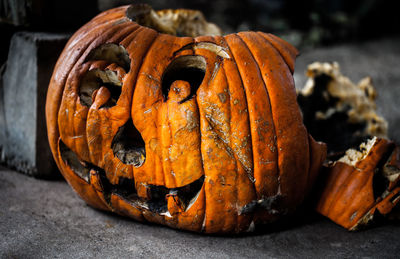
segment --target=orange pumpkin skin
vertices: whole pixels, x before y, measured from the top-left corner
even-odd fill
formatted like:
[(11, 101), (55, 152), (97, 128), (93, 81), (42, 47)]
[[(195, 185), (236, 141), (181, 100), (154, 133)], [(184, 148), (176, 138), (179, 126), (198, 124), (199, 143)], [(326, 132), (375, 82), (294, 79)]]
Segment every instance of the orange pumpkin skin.
[[(363, 159), (359, 160), (353, 165), (340, 161), (335, 162), (335, 164), (326, 170), (325, 181), (320, 181), (318, 184), (322, 191), (317, 203), (316, 210), (336, 223), (350, 230), (357, 230), (365, 226), (373, 220), (376, 214), (387, 215), (400, 203), (400, 147), (385, 139), (377, 138), (367, 155)], [(384, 177), (380, 174), (390, 175), (388, 179), (384, 179), (386, 188), (379, 187), (378, 181)], [(386, 168), (390, 170), (390, 174), (385, 172)]]
[[(181, 229), (209, 233), (237, 233), (246, 231), (254, 225), (272, 222), (295, 209), (302, 201), (313, 182), (326, 154), (326, 145), (314, 141), (307, 133), (297, 104), (292, 74), (297, 50), (289, 44), (273, 35), (260, 32), (243, 32), (225, 36), (179, 37), (163, 34), (137, 24), (126, 17), (127, 5), (100, 14), (74, 34), (66, 46), (57, 63), (49, 87), (46, 106), (46, 114), (50, 146), (60, 171), (77, 193), (90, 205), (99, 209), (112, 211), (138, 220), (158, 223)], [(123, 163), (114, 153), (112, 147), (116, 134), (130, 119), (142, 138), (145, 146), (145, 162), (138, 166)], [(167, 92), (162, 85), (169, 65), (179, 58), (188, 59), (204, 62), (204, 77), (194, 94), (189, 83), (181, 80), (172, 81)], [(113, 71), (122, 83), (121, 92), (115, 104), (107, 105), (112, 95), (110, 89), (102, 86), (90, 93), (89, 104), (84, 105), (80, 93), (85, 74), (94, 71)], [(106, 44), (124, 47), (129, 56), (129, 66), (119, 64), (112, 58), (99, 59), (97, 50)], [(195, 182), (200, 183), (197, 194), (188, 202), (178, 195)], [(153, 190), (163, 190), (162, 197), (155, 197)], [(69, 155), (76, 157), (81, 165), (74, 165)], [(162, 203), (163, 209), (156, 209)]]

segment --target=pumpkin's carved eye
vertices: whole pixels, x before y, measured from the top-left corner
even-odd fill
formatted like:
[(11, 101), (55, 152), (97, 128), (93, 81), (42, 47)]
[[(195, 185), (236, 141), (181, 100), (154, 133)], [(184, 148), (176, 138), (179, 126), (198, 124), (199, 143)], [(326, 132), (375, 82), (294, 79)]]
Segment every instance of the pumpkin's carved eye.
[(102, 87), (106, 87), (110, 93), (110, 97), (108, 101), (100, 108), (105, 107), (110, 107), (115, 106), (118, 99), (121, 94), (122, 82), (118, 78), (117, 74), (113, 71), (109, 70), (103, 71), (99, 69), (95, 69), (89, 71), (82, 79), (80, 90), (80, 95), (79, 93), (81, 104), (90, 107), (93, 102), (93, 96), (94, 92)]
[(115, 70), (118, 70), (124, 74), (130, 70), (130, 59), (126, 49), (122, 46), (115, 44), (109, 43), (100, 46), (91, 51), (88, 55), (85, 62), (94, 61), (102, 61), (109, 65), (105, 70), (97, 68), (90, 70), (83, 76), (80, 87), (79, 92), (80, 101), (82, 105), (89, 107), (93, 104), (95, 93), (95, 91), (103, 87), (107, 88), (110, 96), (107, 102), (100, 107), (99, 108), (115, 106), (121, 94), (122, 88), (122, 84), (120, 76)]
[(112, 142), (111, 147), (115, 156), (125, 164), (132, 165), (136, 167), (142, 166), (145, 161), (146, 156), (145, 147), (145, 143), (139, 132), (134, 125), (132, 119), (130, 119), (121, 127), (120, 127)]
[(178, 80), (187, 81), (191, 87), (190, 94), (180, 102), (182, 103), (192, 98), (196, 93), (204, 78), (206, 69), (206, 62), (204, 58), (200, 56), (182, 56), (175, 59), (169, 64), (164, 73), (162, 79), (162, 91), (165, 102), (167, 100), (169, 91), (172, 83)]

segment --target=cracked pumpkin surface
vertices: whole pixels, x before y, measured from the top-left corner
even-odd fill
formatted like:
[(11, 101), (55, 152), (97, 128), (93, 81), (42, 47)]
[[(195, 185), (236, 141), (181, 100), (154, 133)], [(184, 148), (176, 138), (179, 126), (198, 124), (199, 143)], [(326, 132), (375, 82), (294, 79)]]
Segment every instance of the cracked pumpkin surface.
[(260, 32), (244, 32), (222, 36), (179, 37), (162, 33), (137, 24), (131, 14), (134, 7), (125, 6), (104, 12), (93, 19), (72, 36), (57, 62), (49, 87), (46, 106), (46, 114), (50, 146), (60, 171), (77, 193), (91, 206), (130, 217), (140, 221), (148, 221), (186, 230), (209, 233), (238, 233), (246, 231), (259, 224), (270, 223), (291, 212), (301, 203), (311, 186), (326, 155), (326, 145), (314, 141), (305, 129), (297, 102), (292, 74), (297, 50), (289, 44), (273, 35)]

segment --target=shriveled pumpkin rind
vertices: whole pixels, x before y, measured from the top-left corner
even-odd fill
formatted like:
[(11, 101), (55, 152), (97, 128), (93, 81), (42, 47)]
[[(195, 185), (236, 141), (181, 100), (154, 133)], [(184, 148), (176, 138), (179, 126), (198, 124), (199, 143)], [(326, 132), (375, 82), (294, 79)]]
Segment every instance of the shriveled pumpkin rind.
[[(142, 221), (147, 221), (193, 231), (211, 233), (237, 233), (246, 231), (255, 224), (271, 222), (295, 209), (302, 201), (325, 157), (326, 151), (324, 145), (311, 139), (303, 125), (297, 104), (292, 75), (297, 51), (289, 44), (270, 34), (248, 32), (224, 36), (178, 37), (158, 33), (154, 30), (137, 25), (125, 16), (127, 7), (121, 7), (101, 14), (84, 26), (70, 39), (57, 64), (49, 87), (46, 112), (50, 145), (60, 170), (69, 183), (86, 202), (94, 207), (115, 212)], [(135, 165), (123, 163), (112, 148), (116, 135), (130, 120), (142, 137), (145, 147), (145, 159), (142, 164)], [(195, 92), (188, 82), (179, 80), (172, 82), (166, 90), (163, 81), (170, 65), (178, 58), (199, 57), (204, 61), (204, 77)], [(80, 92), (86, 75), (94, 71), (113, 73), (122, 85), (117, 101), (110, 106), (110, 101), (114, 93), (105, 85), (93, 91), (86, 104)], [(126, 66), (107, 56), (102, 59), (92, 53), (106, 44), (124, 47), (129, 56), (130, 64)], [(64, 160), (62, 152), (66, 147), (71, 151), (90, 174), (82, 176), (76, 173), (69, 160)], [(195, 196), (189, 201), (182, 201), (178, 193), (199, 180), (204, 181)], [(154, 188), (166, 193), (165, 200), (158, 198), (165, 208), (155, 209), (149, 203), (154, 197)], [(132, 188), (131, 192), (125, 188), (127, 184)]]
[[(325, 180), (321, 182), (321, 193), (316, 206), (316, 210), (336, 223), (350, 230), (355, 230), (364, 227), (372, 221), (377, 213), (384, 215), (388, 215), (396, 205), (400, 204), (400, 198), (398, 197), (400, 192), (400, 166), (398, 153), (400, 148), (396, 147), (394, 143), (385, 139), (375, 138), (367, 143), (370, 145), (367, 150), (361, 150), (365, 153), (362, 157), (358, 155), (357, 160), (340, 159), (332, 166), (326, 169), (324, 174)], [(381, 168), (387, 165), (395, 172), (391, 177)], [(387, 177), (384, 182), (387, 182), (386, 187), (381, 191), (383, 183), (377, 182), (379, 178), (383, 179)]]

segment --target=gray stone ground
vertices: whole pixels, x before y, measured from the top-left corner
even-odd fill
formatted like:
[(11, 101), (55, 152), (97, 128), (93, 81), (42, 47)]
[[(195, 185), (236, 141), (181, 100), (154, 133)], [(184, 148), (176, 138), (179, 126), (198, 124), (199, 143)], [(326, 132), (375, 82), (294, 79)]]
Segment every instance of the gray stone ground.
[[(84, 204), (64, 181), (48, 181), (35, 179), (4, 168), (0, 168), (0, 258), (83, 258), (92, 257), (115, 258), (175, 258), (179, 257), (194, 258), (237, 258), (241, 257), (256, 258), (264, 257), (285, 258), (308, 258), (312, 257), (343, 258), (364, 257), (399, 258), (400, 250), (400, 224), (392, 222), (363, 231), (350, 233), (324, 218), (311, 214), (299, 214), (299, 219), (284, 227), (251, 235), (235, 237), (225, 237), (207, 236), (175, 230), (160, 226), (144, 224), (92, 209)], [(400, 39), (388, 39), (356, 45), (343, 45), (304, 51), (297, 62), (295, 79), (298, 85), (303, 85), (305, 80), (303, 73), (307, 64), (313, 61), (339, 61), (344, 74), (356, 81), (367, 75), (372, 76), (379, 93), (378, 104), (379, 110), (390, 122), (390, 137), (400, 140), (400, 111), (397, 107), (400, 97)]]
[(400, 225), (389, 224), (356, 233), (350, 233), (324, 218), (311, 215), (311, 219), (302, 219), (288, 227), (246, 236), (232, 237), (207, 236), (170, 229), (162, 226), (145, 224), (95, 210), (85, 205), (65, 182), (39, 180), (2, 168), (0, 172), (0, 258), (86, 258), (91, 257), (114, 258), (176, 258), (180, 257), (189, 258), (297, 258), (316, 257), (341, 258), (366, 257), (398, 258), (400, 251)]

